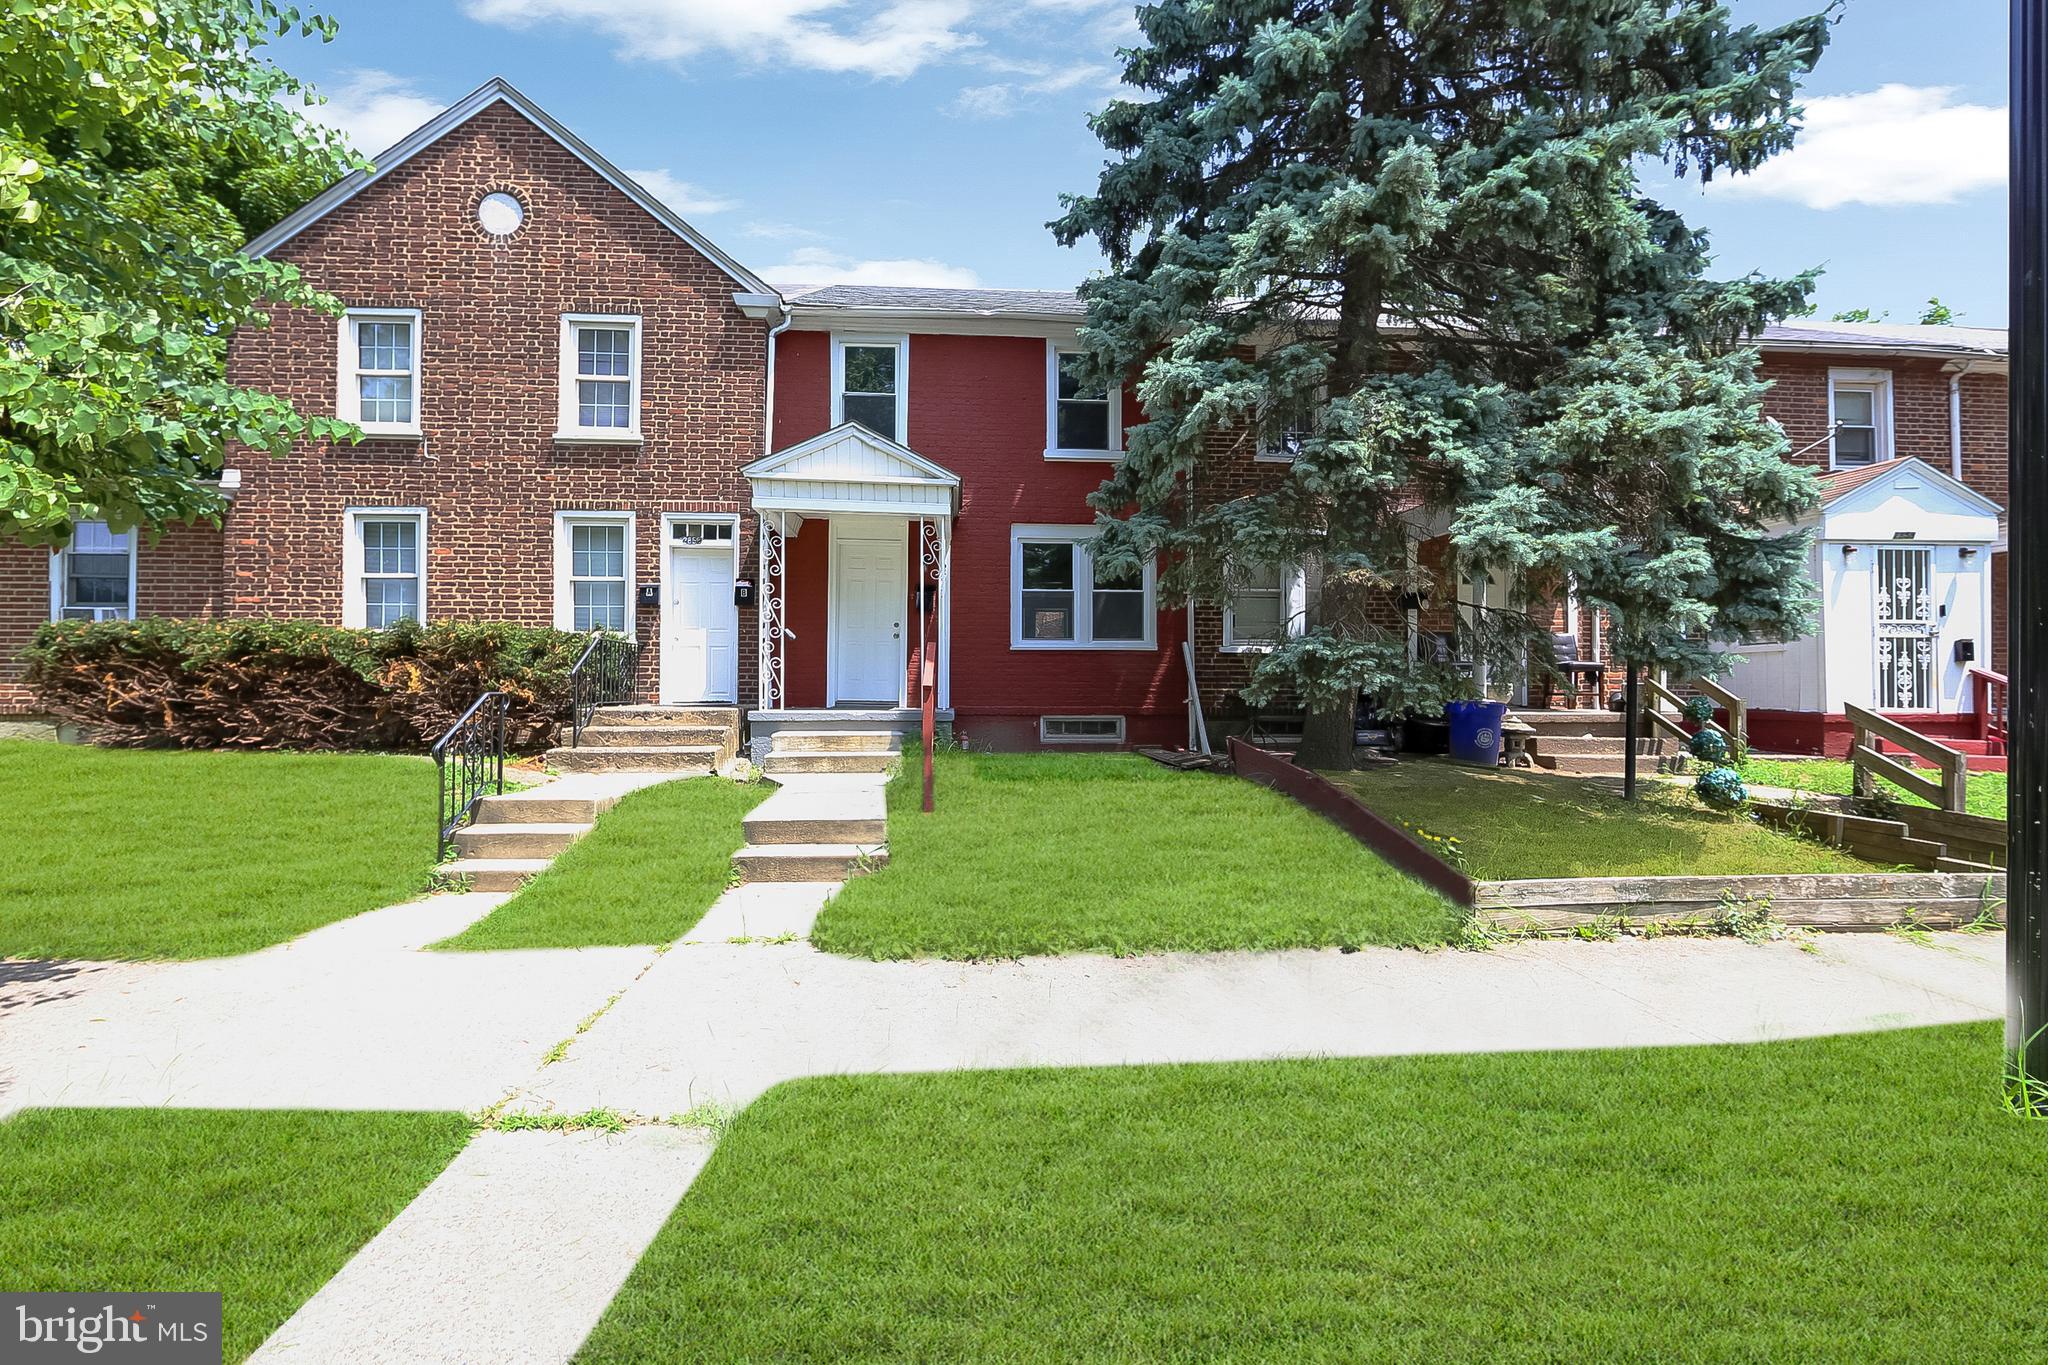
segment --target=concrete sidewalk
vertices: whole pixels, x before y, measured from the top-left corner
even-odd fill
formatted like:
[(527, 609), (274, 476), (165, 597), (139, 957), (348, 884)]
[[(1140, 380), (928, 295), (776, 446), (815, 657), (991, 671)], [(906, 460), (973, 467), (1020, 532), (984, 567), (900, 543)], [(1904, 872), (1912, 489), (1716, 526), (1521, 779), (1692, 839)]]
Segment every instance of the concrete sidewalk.
[(1754, 946), (1733, 940), (1532, 941), (1481, 953), (1386, 950), (1044, 958), (992, 963), (860, 961), (823, 955), (802, 944), (682, 944), (665, 956), (557, 1063), (538, 1075), (513, 1105), (570, 1112), (600, 1105), (646, 1114), (674, 1114), (702, 1101), (745, 1103), (780, 1081), (810, 1074), (1599, 1047), (1758, 1040), (1992, 1018), (2003, 1010), (2002, 936), (1937, 935), (1934, 948), (1881, 934), (1827, 936), (1807, 950), (1791, 942)]
[(492, 1103), (530, 1075), (543, 1054), (653, 961), (652, 948), (426, 953), (418, 949), (461, 930), (508, 898), (500, 893), (433, 896), (331, 924), (283, 945), (239, 957), (178, 963), (0, 963), (0, 1116), (29, 1105), (144, 1105), (477, 1110)]

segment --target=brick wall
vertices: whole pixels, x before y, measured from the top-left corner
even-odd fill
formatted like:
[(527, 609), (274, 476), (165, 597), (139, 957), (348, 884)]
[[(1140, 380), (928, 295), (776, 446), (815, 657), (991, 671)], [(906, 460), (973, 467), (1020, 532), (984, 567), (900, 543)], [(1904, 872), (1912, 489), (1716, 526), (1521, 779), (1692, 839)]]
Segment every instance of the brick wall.
[[(492, 106), (275, 252), (347, 305), (421, 309), (419, 405), (425, 440), (372, 439), (354, 447), (306, 442), (278, 460), (240, 451), (245, 484), (226, 526), (224, 612), (341, 620), (345, 508), (378, 506), (427, 508), (426, 616), (548, 624), (554, 617), (554, 512), (568, 509), (637, 513), (636, 583), (659, 583), (662, 512), (742, 512), (748, 507), (740, 467), (761, 454), (766, 324), (745, 318), (731, 303), (732, 279), (506, 104)], [(557, 443), (555, 439), (562, 313), (638, 314), (642, 320), (641, 446)], [(334, 318), (281, 309), (270, 329), (238, 335), (229, 362), (235, 381), (285, 394), (306, 414), (335, 413), (338, 331)], [(476, 223), (475, 204), (490, 191), (514, 192), (527, 209), (524, 225), (509, 239), (490, 239)], [(752, 609), (741, 611), (738, 656), (740, 699), (752, 699), (757, 660)], [(656, 686), (659, 612), (638, 610), (643, 693)], [(753, 576), (752, 520), (742, 518), (741, 575)]]
[[(219, 611), (222, 540), (219, 530), (209, 525), (172, 527), (153, 543), (143, 535), (136, 551), (136, 608), (139, 614), (178, 617), (209, 617)], [(20, 684), (19, 654), (38, 625), (51, 619), (51, 560), (47, 549), (0, 543), (0, 714), (33, 713), (36, 709), (32, 694)]]
[[(1765, 414), (1782, 423), (1795, 453), (1826, 435), (1828, 428), (1828, 373), (1831, 368), (1878, 369), (1892, 374), (1895, 456), (1918, 458), (1946, 473), (1952, 469), (1949, 379), (1940, 360), (1852, 355), (1817, 356), (1774, 352), (1767, 356), (1761, 374), (1772, 384), (1764, 403)], [(2000, 374), (1975, 374), (1961, 377), (1964, 483), (2003, 506), (2007, 500), (2006, 378)], [(1825, 470), (1829, 447), (1824, 443), (1797, 456), (1799, 461)]]

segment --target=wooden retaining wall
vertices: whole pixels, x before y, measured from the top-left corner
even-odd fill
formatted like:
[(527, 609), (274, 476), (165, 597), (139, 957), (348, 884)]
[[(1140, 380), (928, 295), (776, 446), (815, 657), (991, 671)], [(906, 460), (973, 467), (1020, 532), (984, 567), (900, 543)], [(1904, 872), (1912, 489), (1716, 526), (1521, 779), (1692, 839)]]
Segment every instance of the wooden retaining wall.
[(1911, 919), (1936, 929), (1974, 922), (1987, 907), (2004, 921), (2005, 874), (1912, 872), (1894, 873), (1528, 879), (1477, 883), (1478, 908), (1503, 925), (1567, 930), (1600, 918), (1623, 916), (1636, 920), (1710, 920), (1722, 913), (1731, 899), (1738, 905), (1768, 898), (1771, 916), (1789, 924), (1833, 931), (1880, 931)]

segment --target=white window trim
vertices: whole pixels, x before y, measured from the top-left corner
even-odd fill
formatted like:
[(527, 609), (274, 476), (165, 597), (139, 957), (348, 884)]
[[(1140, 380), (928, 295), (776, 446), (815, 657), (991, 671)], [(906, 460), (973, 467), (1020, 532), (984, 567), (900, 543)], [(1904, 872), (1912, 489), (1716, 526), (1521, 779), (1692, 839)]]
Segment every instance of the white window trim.
[(428, 514), (424, 507), (350, 507), (344, 510), (343, 579), (343, 626), (351, 628), (365, 628), (367, 613), (365, 598), (362, 590), (363, 554), (361, 522), (412, 519), (416, 524), (418, 599), (418, 621), (424, 625), (428, 620), (428, 569), (429, 565)]
[(1045, 422), (1046, 430), (1044, 458), (1049, 461), (1076, 461), (1119, 462), (1123, 457), (1123, 424), (1121, 408), (1122, 385), (1112, 384), (1108, 391), (1108, 448), (1104, 450), (1073, 450), (1060, 448), (1057, 443), (1058, 383), (1058, 359), (1061, 353), (1078, 353), (1080, 349), (1070, 341), (1063, 345), (1058, 340), (1048, 339), (1046, 346)]
[[(1299, 565), (1283, 565), (1279, 590), (1283, 612), (1283, 630), (1286, 635), (1299, 634), (1306, 612), (1305, 576)], [(1224, 602), (1222, 644), (1219, 652), (1230, 654), (1268, 654), (1276, 647), (1275, 642), (1259, 640), (1241, 640), (1236, 638), (1234, 596)]]
[[(50, 553), (50, 621), (63, 621), (66, 570), (65, 561), (72, 547), (68, 546)], [(137, 616), (137, 571), (139, 555), (138, 531), (132, 530), (126, 534), (128, 542), (128, 609), (122, 615), (106, 619), (134, 620)]]
[(1084, 547), (1098, 535), (1094, 526), (1016, 524), (1012, 526), (1009, 594), (1011, 647), (1016, 650), (1149, 651), (1157, 649), (1157, 609), (1155, 564), (1148, 559), (1142, 570), (1143, 601), (1142, 605), (1143, 639), (1131, 641), (1097, 641), (1093, 639), (1093, 556), (1084, 553), (1078, 557), (1075, 577), (1074, 638), (1070, 640), (1025, 639), (1022, 628), (1022, 548), (1025, 542), (1063, 542)]
[[(1097, 714), (1059, 714), (1039, 716), (1039, 741), (1051, 745), (1098, 745), (1121, 744), (1126, 740), (1126, 718), (1121, 715)], [(1048, 732), (1048, 723), (1072, 721), (1096, 722), (1110, 721), (1115, 723), (1115, 732), (1109, 735), (1056, 735)]]
[(830, 385), (831, 407), (831, 425), (836, 426), (847, 420), (844, 413), (844, 352), (847, 347), (890, 347), (896, 350), (895, 435), (891, 438), (896, 444), (908, 446), (909, 338), (907, 334), (886, 334), (832, 333), (831, 338)]
[[(643, 441), (641, 425), (643, 398), (642, 371), (642, 320), (639, 315), (574, 313), (561, 315), (558, 387), (558, 424), (554, 439), (585, 444), (637, 444)], [(629, 387), (630, 425), (625, 428), (580, 426), (579, 417), (576, 331), (579, 326), (626, 327), (630, 332)]]
[[(423, 383), (423, 321), (420, 309), (388, 308), (350, 308), (338, 319), (337, 346), (337, 395), (336, 414), (339, 419), (356, 424), (368, 435), (390, 437), (418, 437), (422, 435)], [(356, 332), (357, 324), (367, 321), (408, 321), (412, 329), (412, 420), (407, 423), (364, 422), (360, 419), (361, 399), (357, 382), (359, 353)]]
[(1837, 462), (1835, 449), (1836, 411), (1835, 398), (1839, 388), (1868, 391), (1873, 394), (1872, 411), (1876, 428), (1872, 463), (1882, 463), (1894, 458), (1894, 389), (1892, 371), (1884, 369), (1856, 368), (1831, 368), (1828, 372), (1829, 469), (1869, 467), (1862, 465), (1842, 465)]
[(625, 637), (635, 638), (637, 625), (636, 606), (637, 515), (629, 510), (558, 510), (554, 515), (554, 625), (557, 630), (573, 631), (574, 607), (571, 571), (573, 567), (571, 532), (576, 525), (612, 525), (625, 527)]

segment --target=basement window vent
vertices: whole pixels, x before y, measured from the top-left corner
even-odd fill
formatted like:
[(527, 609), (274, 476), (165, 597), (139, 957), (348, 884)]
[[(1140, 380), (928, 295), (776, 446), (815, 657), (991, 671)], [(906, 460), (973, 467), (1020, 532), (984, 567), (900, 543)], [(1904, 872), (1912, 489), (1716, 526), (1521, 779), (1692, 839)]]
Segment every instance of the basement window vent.
[(1087, 743), (1122, 742), (1125, 731), (1124, 718), (1120, 716), (1041, 716), (1039, 725), (1041, 743)]

